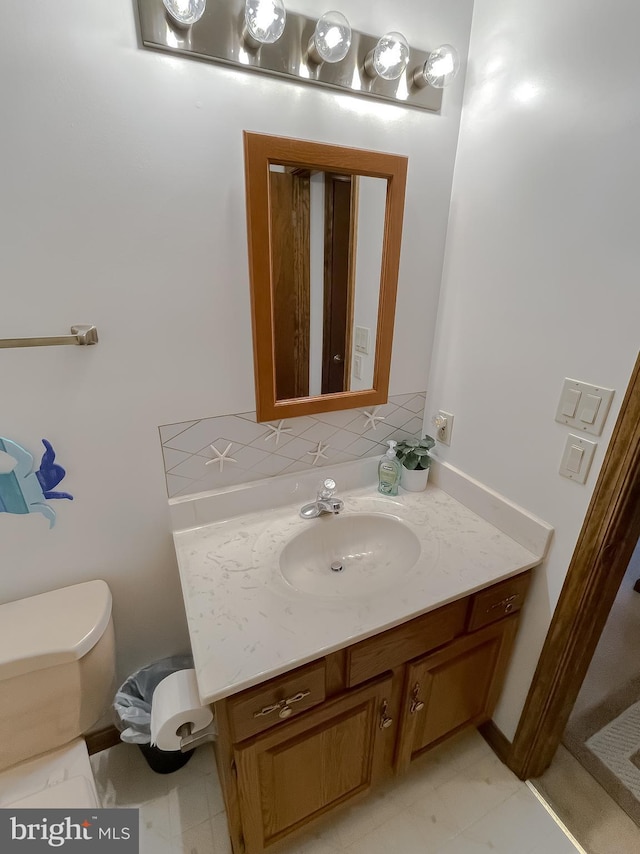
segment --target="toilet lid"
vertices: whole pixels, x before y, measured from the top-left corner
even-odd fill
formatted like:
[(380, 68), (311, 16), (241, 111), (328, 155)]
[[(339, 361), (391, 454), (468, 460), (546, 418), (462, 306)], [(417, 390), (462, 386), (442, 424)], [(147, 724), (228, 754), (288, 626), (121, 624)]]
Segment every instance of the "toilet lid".
[(108, 585), (103, 580), (93, 580), (0, 605), (0, 681), (27, 673), (77, 660), (86, 654), (104, 634), (111, 616), (112, 599)]

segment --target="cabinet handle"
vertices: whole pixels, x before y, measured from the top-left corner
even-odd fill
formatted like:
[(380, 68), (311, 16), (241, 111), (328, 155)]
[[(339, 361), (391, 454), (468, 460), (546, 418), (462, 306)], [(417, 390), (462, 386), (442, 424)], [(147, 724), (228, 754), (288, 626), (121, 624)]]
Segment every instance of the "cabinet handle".
[(487, 614), (496, 609), (500, 609), (508, 613), (513, 610), (515, 601), (519, 598), (519, 594), (514, 594), (510, 596), (505, 598), (499, 602), (492, 604), (487, 610)]
[(380, 721), (379, 725), (381, 729), (385, 729), (391, 726), (393, 722), (393, 719), (387, 715), (388, 703), (386, 699), (383, 699), (380, 714)]
[(419, 699), (420, 686), (418, 682), (416, 682), (412, 691), (410, 710), (410, 713), (415, 713), (421, 711), (424, 707), (424, 702)]
[(266, 706), (252, 715), (255, 718), (268, 715), (278, 710), (278, 716), (283, 719), (288, 717), (292, 714), (294, 710), (290, 708), (291, 704), (299, 702), (310, 695), (310, 690), (303, 690), (289, 698), (281, 700), (276, 703)]

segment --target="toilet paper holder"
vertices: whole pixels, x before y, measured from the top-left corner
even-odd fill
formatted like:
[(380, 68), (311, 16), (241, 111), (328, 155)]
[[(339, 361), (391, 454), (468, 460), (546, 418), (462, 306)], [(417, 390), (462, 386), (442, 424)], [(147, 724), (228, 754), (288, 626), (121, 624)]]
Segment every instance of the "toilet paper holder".
[(180, 739), (180, 751), (184, 753), (197, 747), (205, 743), (215, 741), (217, 736), (217, 730), (214, 720), (209, 726), (201, 730), (193, 732), (193, 722), (188, 722), (184, 723), (176, 730), (176, 734)]

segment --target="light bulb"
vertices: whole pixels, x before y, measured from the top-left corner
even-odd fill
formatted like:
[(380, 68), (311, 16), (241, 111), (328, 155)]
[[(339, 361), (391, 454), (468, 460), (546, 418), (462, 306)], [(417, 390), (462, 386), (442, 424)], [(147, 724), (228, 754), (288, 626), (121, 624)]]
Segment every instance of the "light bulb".
[(323, 62), (334, 63), (341, 61), (347, 54), (351, 44), (352, 32), (348, 21), (344, 15), (337, 11), (329, 11), (321, 16), (317, 22), (314, 33), (308, 44), (309, 57), (314, 63), (319, 64)]
[(163, 0), (164, 6), (174, 23), (181, 28), (187, 28), (200, 20), (205, 10), (206, 4), (206, 0)]
[(435, 88), (445, 88), (455, 77), (461, 65), (457, 51), (450, 45), (444, 44), (432, 51), (424, 65), (417, 69), (413, 78), (414, 84), (421, 88), (428, 84)]
[(286, 19), (286, 11), (282, 0), (246, 0), (245, 7), (245, 26), (243, 32), (243, 37), (251, 47), (259, 47), (263, 44), (272, 44), (280, 38), (284, 30)]
[(394, 80), (400, 77), (404, 71), (409, 61), (410, 48), (404, 36), (397, 32), (390, 32), (381, 37), (374, 49), (370, 51), (365, 60), (365, 71), (372, 77), (377, 75), (386, 80)]

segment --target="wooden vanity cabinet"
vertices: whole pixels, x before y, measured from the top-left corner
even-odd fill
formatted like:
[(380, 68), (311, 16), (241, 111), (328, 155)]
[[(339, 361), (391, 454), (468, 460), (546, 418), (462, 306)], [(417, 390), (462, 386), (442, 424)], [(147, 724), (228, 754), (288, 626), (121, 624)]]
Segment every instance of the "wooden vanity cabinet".
[(466, 635), (435, 652), (410, 663), (406, 669), (405, 691), (397, 744), (396, 771), (403, 771), (416, 756), (467, 726), (480, 724), (488, 721), (496, 704), (516, 632), (518, 616), (504, 619), (470, 635)]
[(385, 710), (391, 690), (390, 676), (331, 701), (280, 728), (276, 728), (237, 747), (235, 754), (243, 837), (247, 852), (257, 852), (319, 815), (351, 798), (368, 790), (382, 776), (386, 740), (394, 738)]
[(364, 794), (383, 776), (404, 771), (414, 758), (467, 726), (489, 721), (502, 686), (530, 576), (528, 571), (365, 640), (214, 704), (219, 733), (216, 754), (226, 805), (234, 854), (258, 854), (301, 826), (354, 797)]

